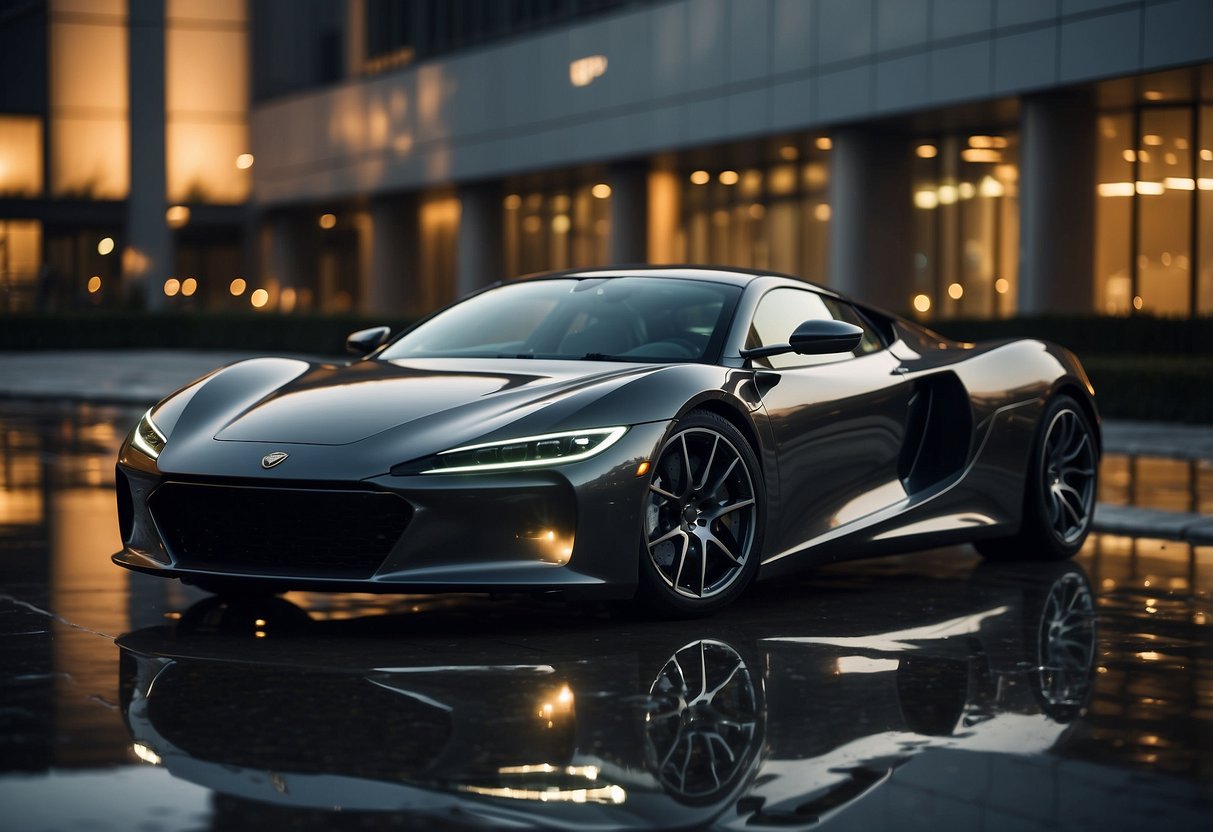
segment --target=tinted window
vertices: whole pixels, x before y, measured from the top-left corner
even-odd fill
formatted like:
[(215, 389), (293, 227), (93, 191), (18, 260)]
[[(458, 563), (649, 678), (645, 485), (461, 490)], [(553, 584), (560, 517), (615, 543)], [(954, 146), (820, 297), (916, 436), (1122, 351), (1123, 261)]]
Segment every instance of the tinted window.
[(757, 365), (778, 369), (834, 362), (881, 349), (883, 345), (871, 326), (849, 304), (808, 291), (789, 288), (771, 290), (761, 299), (753, 317), (745, 345), (746, 349), (788, 343), (791, 333), (802, 323), (808, 320), (829, 319), (841, 320), (861, 327), (866, 332), (860, 344), (853, 353), (810, 356), (793, 353), (754, 359)]
[(510, 284), (479, 294), (446, 310), (403, 336), (383, 353), (382, 358), (431, 357), (522, 357), (674, 362), (713, 359), (741, 291), (739, 287), (692, 280), (640, 277), (614, 278), (559, 279)]

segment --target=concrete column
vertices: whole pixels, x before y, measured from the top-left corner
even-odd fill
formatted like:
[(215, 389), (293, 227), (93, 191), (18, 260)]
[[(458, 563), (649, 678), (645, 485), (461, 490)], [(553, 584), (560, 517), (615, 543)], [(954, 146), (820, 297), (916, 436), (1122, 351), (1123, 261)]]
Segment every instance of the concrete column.
[(1095, 117), (1092, 96), (1084, 91), (1067, 91), (1028, 96), (1021, 100), (1020, 161), (1020, 240), (1018, 306), (1020, 314), (1090, 313), (1093, 309), (1093, 267), (1095, 187)]
[(165, 136), (166, 106), (165, 83), (165, 9), (162, 0), (129, 0), (129, 101), (130, 189), (127, 201), (126, 248), (123, 258), (124, 283), (132, 288), (142, 285), (142, 295), (147, 308), (155, 309), (164, 306), (163, 284), (174, 269), (174, 247), (172, 235), (166, 224), (166, 159)]
[(502, 199), (501, 188), (495, 182), (461, 186), (458, 192), (460, 215), (456, 245), (455, 294), (458, 298), (503, 278), (503, 269)]
[(909, 310), (913, 293), (912, 164), (911, 143), (903, 136), (860, 127), (842, 129), (834, 133), (830, 165), (829, 283), (832, 288), (866, 302), (895, 311)]
[(418, 255), (418, 236), (419, 224), (417, 200), (412, 196), (372, 198), (370, 209), (370, 239), (367, 290), (363, 296), (363, 312), (390, 315), (402, 315), (408, 311), (410, 295), (414, 294), (419, 266)]
[(611, 187), (609, 257), (612, 264), (638, 264), (647, 262), (648, 246), (648, 166), (644, 163), (620, 163), (610, 167), (608, 174), (608, 183)]

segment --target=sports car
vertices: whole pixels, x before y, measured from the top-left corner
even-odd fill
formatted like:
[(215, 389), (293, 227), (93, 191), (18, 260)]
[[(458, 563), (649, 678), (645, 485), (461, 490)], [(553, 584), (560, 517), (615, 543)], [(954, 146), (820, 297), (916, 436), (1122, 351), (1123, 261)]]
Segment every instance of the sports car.
[(259, 590), (559, 592), (570, 598), (634, 599), (659, 615), (711, 614), (736, 598), (756, 578), (771, 578), (805, 565), (970, 541), (988, 558), (1062, 559), (1079, 550), (1091, 526), (1100, 451), (1099, 422), (1090, 382), (1074, 354), (1036, 339), (960, 344), (916, 324), (795, 278), (751, 271), (680, 267), (628, 267), (556, 273), (495, 285), (450, 305), (393, 338), (385, 326), (353, 333), (346, 345), (363, 356), (349, 363), (266, 357), (237, 362), (192, 383), (146, 411), (118, 452), (117, 490), (122, 548), (116, 564), (223, 592)]

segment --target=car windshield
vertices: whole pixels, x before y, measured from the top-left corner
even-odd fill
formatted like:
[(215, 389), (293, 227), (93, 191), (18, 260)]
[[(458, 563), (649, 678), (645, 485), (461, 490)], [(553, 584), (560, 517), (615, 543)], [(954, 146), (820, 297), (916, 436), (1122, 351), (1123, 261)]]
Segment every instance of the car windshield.
[(408, 332), (380, 355), (385, 359), (425, 357), (532, 358), (657, 362), (699, 362), (716, 355), (742, 289), (731, 285), (686, 279), (642, 277), (546, 279), (502, 285), (455, 305)]

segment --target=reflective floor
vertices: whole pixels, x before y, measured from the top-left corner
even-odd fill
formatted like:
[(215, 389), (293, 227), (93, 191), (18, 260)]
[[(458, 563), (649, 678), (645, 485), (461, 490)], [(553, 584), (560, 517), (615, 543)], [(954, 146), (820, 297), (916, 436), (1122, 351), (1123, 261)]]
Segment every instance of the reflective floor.
[[(1207, 829), (1213, 812), (1213, 549), (1162, 541), (1096, 536), (1072, 565), (991, 566), (963, 547), (830, 567), (753, 591), (731, 610), (707, 622), (647, 623), (610, 610), (525, 599), (290, 594), (280, 599), (224, 603), (180, 584), (124, 572), (108, 562), (118, 542), (112, 488), (114, 452), (134, 411), (6, 403), (0, 410), (0, 830), (638, 828), (827, 829)], [(1208, 467), (1112, 458), (1105, 469), (1104, 499), (1190, 511), (1210, 511)]]

